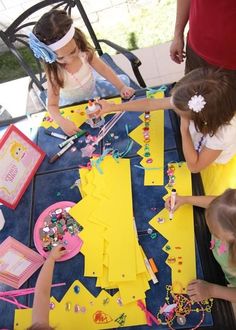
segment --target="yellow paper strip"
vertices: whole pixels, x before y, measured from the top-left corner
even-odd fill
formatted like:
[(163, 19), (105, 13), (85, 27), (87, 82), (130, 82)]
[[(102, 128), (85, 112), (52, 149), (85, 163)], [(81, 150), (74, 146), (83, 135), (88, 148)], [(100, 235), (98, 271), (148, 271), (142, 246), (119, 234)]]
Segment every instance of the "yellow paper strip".
[[(149, 223), (162, 235), (168, 240), (163, 249), (168, 255), (166, 263), (171, 267), (172, 273), (172, 282), (174, 293), (186, 293), (187, 286), (190, 281), (196, 278), (196, 263), (195, 248), (194, 227), (193, 210), (191, 205), (184, 205), (175, 212), (172, 220), (169, 220), (169, 212), (165, 209), (164, 209), (152, 218)], [(192, 195), (191, 174), (187, 168), (186, 163), (182, 163), (180, 167), (178, 164), (173, 164), (175, 171), (175, 182), (174, 187), (180, 195)], [(163, 219), (164, 223), (159, 222), (159, 218)], [(166, 187), (168, 189), (172, 188)]]
[[(146, 168), (144, 176), (144, 185), (147, 186), (159, 185), (163, 185), (164, 175), (163, 177), (164, 159), (164, 110), (159, 110), (150, 112), (149, 134), (150, 136), (149, 148), (150, 152), (150, 157), (145, 157), (143, 129), (145, 124), (143, 123), (133, 130), (129, 135), (135, 141), (142, 146), (138, 153), (143, 158), (140, 163), (144, 169)], [(155, 98), (163, 98), (164, 94), (163, 92), (157, 92), (152, 96)], [(144, 121), (144, 113), (140, 117), (141, 120)], [(152, 161), (151, 163), (147, 163), (147, 159), (151, 159)]]

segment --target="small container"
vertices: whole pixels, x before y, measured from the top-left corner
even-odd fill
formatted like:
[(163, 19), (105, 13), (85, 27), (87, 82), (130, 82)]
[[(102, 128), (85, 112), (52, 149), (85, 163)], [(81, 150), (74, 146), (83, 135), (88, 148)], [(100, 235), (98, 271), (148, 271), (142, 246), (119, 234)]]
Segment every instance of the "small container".
[(100, 115), (99, 117), (96, 116), (97, 114), (101, 109), (100, 105), (98, 104), (96, 104), (90, 100), (89, 99), (88, 105), (86, 108), (86, 113), (88, 117), (87, 123), (93, 128), (97, 128), (103, 126), (105, 122), (104, 117), (103, 119)]

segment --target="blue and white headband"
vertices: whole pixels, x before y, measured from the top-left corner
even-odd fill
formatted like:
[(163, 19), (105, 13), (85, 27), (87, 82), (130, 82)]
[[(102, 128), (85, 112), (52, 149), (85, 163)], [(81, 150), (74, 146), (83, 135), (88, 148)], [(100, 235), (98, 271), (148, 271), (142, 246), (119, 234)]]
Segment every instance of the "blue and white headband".
[(51, 44), (47, 45), (42, 42), (32, 33), (29, 34), (29, 45), (33, 52), (35, 57), (43, 60), (48, 63), (52, 63), (56, 61), (57, 57), (55, 51), (65, 46), (68, 42), (72, 40), (73, 36), (74, 36), (75, 30), (74, 26), (71, 26), (68, 32), (59, 40)]

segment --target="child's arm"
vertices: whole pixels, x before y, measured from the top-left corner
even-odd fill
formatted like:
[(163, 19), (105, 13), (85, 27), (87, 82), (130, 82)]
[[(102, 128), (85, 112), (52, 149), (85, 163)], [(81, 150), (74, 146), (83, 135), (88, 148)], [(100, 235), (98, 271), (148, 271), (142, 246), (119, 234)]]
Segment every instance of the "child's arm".
[(48, 258), (45, 262), (39, 274), (36, 284), (32, 312), (32, 324), (42, 324), (49, 325), (49, 312), (50, 294), (52, 281), (53, 273), (55, 262), (57, 260), (66, 253), (65, 249), (63, 250), (61, 246), (56, 246), (51, 252)]
[(111, 103), (104, 100), (99, 100), (98, 102), (101, 106), (102, 108), (101, 113), (102, 115), (106, 113), (112, 112), (123, 111), (138, 111), (142, 112), (147, 111), (152, 111), (160, 109), (171, 109), (173, 108), (170, 102), (170, 97), (166, 97), (164, 98), (157, 99), (151, 98), (149, 99), (145, 98), (141, 99), (118, 104)]
[(215, 284), (211, 283), (201, 280), (194, 280), (188, 284), (188, 294), (193, 301), (200, 301), (211, 298), (216, 298), (226, 300), (232, 302), (236, 302), (236, 288), (234, 287), (228, 287)]
[(215, 150), (204, 147), (203, 148), (199, 153), (195, 150), (189, 129), (189, 120), (185, 118), (181, 117), (181, 125), (182, 147), (186, 162), (189, 169), (192, 173), (197, 173), (199, 172), (215, 161), (216, 158), (221, 154), (222, 150)]
[[(197, 206), (203, 208), (207, 208), (211, 202), (215, 197), (216, 196), (181, 196), (177, 194), (176, 196), (175, 205), (173, 211), (174, 211), (184, 204), (189, 204), (195, 206)], [(165, 206), (170, 212), (170, 198), (169, 196), (166, 200), (165, 205)]]
[(60, 90), (59, 86), (52, 86), (52, 85), (49, 79), (47, 79), (48, 89), (48, 103), (47, 107), (50, 114), (53, 119), (62, 129), (67, 135), (73, 135), (77, 133), (80, 129), (71, 121), (69, 119), (63, 118), (60, 112), (59, 107), (59, 98)]
[(96, 71), (110, 82), (118, 89), (120, 93), (123, 98), (130, 98), (134, 93), (134, 89), (125, 85), (118, 77), (114, 71), (106, 64), (94, 54), (94, 55), (90, 64)]

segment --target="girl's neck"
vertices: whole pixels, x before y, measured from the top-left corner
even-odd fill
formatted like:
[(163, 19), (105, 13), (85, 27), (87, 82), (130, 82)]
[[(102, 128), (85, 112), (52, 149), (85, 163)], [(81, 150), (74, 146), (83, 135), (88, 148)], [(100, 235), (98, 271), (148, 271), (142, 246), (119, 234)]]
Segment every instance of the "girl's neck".
[(80, 58), (79, 57), (79, 56), (75, 58), (71, 63), (67, 64), (64, 65), (64, 69), (70, 73), (73, 74), (77, 72), (81, 67), (82, 66), (82, 62)]

